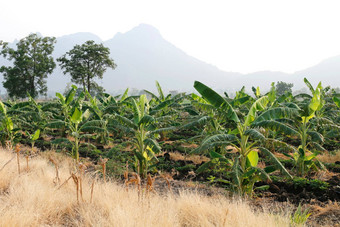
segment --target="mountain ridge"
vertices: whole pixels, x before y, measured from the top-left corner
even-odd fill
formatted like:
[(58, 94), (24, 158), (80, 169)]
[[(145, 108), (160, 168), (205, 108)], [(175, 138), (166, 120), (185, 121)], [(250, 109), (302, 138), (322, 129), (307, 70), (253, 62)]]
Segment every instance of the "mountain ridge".
[[(105, 46), (110, 48), (111, 56), (117, 65), (116, 70), (108, 70), (104, 75), (103, 80), (96, 81), (109, 92), (116, 90), (122, 90), (128, 87), (133, 88), (154, 90), (154, 84), (157, 79), (166, 90), (193, 91), (193, 84), (196, 79), (216, 89), (225, 90), (231, 92), (238, 90), (244, 85), (249, 89), (253, 86), (260, 86), (264, 90), (270, 87), (271, 82), (283, 81), (293, 83), (297, 89), (303, 86), (303, 77), (307, 77), (312, 83), (316, 83), (322, 79), (325, 85), (340, 86), (340, 82), (337, 78), (340, 73), (340, 55), (328, 58), (322, 61), (318, 64), (294, 73), (287, 73), (267, 70), (245, 74), (234, 72), (226, 72), (213, 65), (200, 60), (187, 54), (182, 50), (163, 38), (160, 31), (151, 25), (141, 24), (124, 33), (117, 32), (112, 38), (105, 41), (101, 40), (97, 35), (89, 32), (81, 32), (58, 37), (53, 56), (56, 59), (71, 49), (77, 44), (81, 44), (88, 40), (92, 40), (103, 43)], [(51, 76), (47, 78), (47, 85), (51, 93), (63, 91), (70, 80), (70, 75), (63, 75), (62, 71), (58, 65)], [(5, 59), (0, 58), (0, 65), (9, 64)], [(4, 78), (0, 74), (0, 81)]]

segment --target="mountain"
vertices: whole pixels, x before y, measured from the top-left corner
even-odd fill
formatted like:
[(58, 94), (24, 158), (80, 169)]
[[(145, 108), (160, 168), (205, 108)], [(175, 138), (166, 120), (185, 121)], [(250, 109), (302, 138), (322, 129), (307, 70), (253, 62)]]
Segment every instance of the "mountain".
[(294, 73), (292, 77), (300, 78), (307, 77), (310, 81), (311, 83), (316, 84), (320, 81), (321, 81), (324, 86), (328, 85), (332, 87), (340, 87), (340, 55), (338, 56), (332, 57), (325, 60), (314, 66)]
[[(303, 78), (306, 77), (315, 84), (322, 79), (324, 85), (340, 86), (340, 80), (337, 79), (340, 72), (340, 55), (326, 60), (315, 66), (290, 74), (272, 71), (264, 71), (247, 74), (242, 74), (234, 72), (225, 72), (212, 65), (188, 55), (163, 38), (160, 32), (155, 28), (149, 25), (142, 24), (125, 33), (117, 33), (113, 38), (103, 42), (99, 37), (91, 33), (79, 33), (58, 37), (53, 55), (56, 59), (74, 47), (74, 45), (83, 43), (88, 40), (93, 40), (98, 43), (102, 42), (105, 46), (110, 48), (111, 56), (117, 65), (116, 70), (108, 70), (105, 74), (103, 80), (96, 81), (109, 92), (116, 90), (122, 90), (128, 87), (133, 88), (155, 90), (155, 80), (158, 80), (165, 90), (193, 91), (193, 84), (196, 79), (218, 90), (226, 90), (230, 92), (238, 90), (244, 85), (249, 89), (253, 86), (259, 86), (265, 90), (270, 87), (271, 82), (282, 81), (294, 83), (294, 88), (299, 88), (303, 86)], [(70, 80), (69, 75), (64, 75), (58, 66), (46, 81), (50, 92), (63, 91)], [(6, 60), (0, 57), (0, 65), (9, 64)]]
[(104, 84), (110, 88), (117, 89), (128, 86), (141, 89), (144, 88), (150, 89), (150, 87), (154, 88), (155, 79), (159, 81), (161, 85), (170, 90), (187, 90), (192, 88), (194, 80), (200, 80), (208, 83), (211, 82), (212, 87), (225, 82), (225, 78), (231, 78), (239, 74), (231, 73), (224, 72), (215, 67), (188, 55), (164, 39), (158, 30), (149, 25), (142, 24), (124, 34), (119, 33), (111, 39), (105, 42), (104, 45), (110, 48), (112, 57), (119, 66), (113, 71), (108, 71), (108, 75), (104, 79)]

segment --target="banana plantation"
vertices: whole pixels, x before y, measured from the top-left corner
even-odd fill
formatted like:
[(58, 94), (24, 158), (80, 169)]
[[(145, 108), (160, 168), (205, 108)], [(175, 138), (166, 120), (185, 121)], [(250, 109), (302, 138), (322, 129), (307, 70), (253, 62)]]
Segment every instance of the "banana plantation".
[(329, 87), (323, 87), (321, 83), (313, 87), (306, 78), (304, 82), (310, 92), (296, 95), (288, 92), (278, 96), (273, 82), (270, 92), (264, 93), (258, 88), (253, 90), (255, 94), (247, 94), (243, 88), (235, 94), (220, 94), (197, 80), (193, 85), (197, 92), (190, 94), (165, 95), (160, 85), (156, 82), (157, 93), (144, 90), (144, 95), (128, 96), (128, 88), (123, 95), (115, 96), (105, 93), (93, 97), (85, 90), (79, 94), (75, 85), (64, 95), (58, 92), (53, 100), (43, 101), (36, 100), (31, 97), (23, 101), (0, 100), (0, 141), (2, 146), (12, 150), (20, 143), (20, 153), (27, 157), (27, 166), (30, 158), (34, 158), (35, 153), (53, 150), (72, 156), (76, 164), (88, 162), (99, 164), (105, 160), (106, 170), (101, 176), (123, 180), (124, 172), (134, 173), (142, 179), (167, 173), (173, 179), (179, 181), (192, 181), (225, 189), (229, 194), (252, 198), (259, 197), (271, 197), (280, 202), (289, 201), (297, 204), (303, 201), (339, 201), (340, 193), (339, 183), (340, 161), (340, 94)]

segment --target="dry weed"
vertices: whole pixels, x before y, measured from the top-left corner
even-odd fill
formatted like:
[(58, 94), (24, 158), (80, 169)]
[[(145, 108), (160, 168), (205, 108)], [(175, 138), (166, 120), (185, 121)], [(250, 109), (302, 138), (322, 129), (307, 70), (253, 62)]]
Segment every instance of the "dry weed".
[(317, 159), (322, 162), (327, 163), (331, 163), (340, 162), (340, 150), (338, 151), (334, 154), (330, 154), (329, 152), (325, 152), (317, 156)]
[[(224, 197), (210, 197), (182, 191), (178, 196), (171, 193), (165, 196), (161, 196), (155, 193), (150, 194), (147, 200), (140, 200), (138, 193), (141, 183), (140, 178), (137, 173), (132, 173), (129, 182), (135, 184), (136, 188), (126, 192), (125, 187), (111, 181), (98, 181), (88, 174), (82, 175), (82, 191), (84, 202), (80, 203), (79, 180), (80, 172), (73, 175), (74, 182), (78, 185), (78, 202), (74, 193), (75, 189), (74, 185), (68, 183), (71, 170), (67, 162), (61, 160), (58, 164), (59, 178), (63, 184), (58, 187), (51, 181), (56, 177), (55, 167), (48, 163), (48, 158), (37, 157), (30, 161), (30, 173), (17, 175), (17, 166), (15, 162), (10, 162), (0, 173), (0, 226), (122, 226), (126, 227), (135, 226), (149, 227), (156, 226), (237, 226), (244, 227), (249, 226), (254, 227), (261, 226), (289, 226), (289, 215), (285, 214), (276, 215), (269, 212), (255, 211), (246, 203), (240, 200), (230, 200)], [(12, 157), (12, 153), (8, 151), (0, 151), (0, 166), (6, 164)], [(25, 157), (19, 157), (22, 162)]]

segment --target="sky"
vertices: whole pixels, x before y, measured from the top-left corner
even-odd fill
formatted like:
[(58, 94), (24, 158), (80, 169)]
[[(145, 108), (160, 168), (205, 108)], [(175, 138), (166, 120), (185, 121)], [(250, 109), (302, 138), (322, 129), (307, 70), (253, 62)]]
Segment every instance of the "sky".
[(45, 36), (53, 36), (57, 37), (79, 32), (90, 32), (96, 34), (105, 41), (111, 38), (118, 32), (125, 32), (142, 23), (150, 24), (158, 29), (164, 38), (188, 54), (206, 62), (214, 65), (223, 70), (245, 73), (265, 70), (280, 71), (290, 73), (310, 67), (326, 59), (340, 54), (340, 0), (334, 0), (203, 0), (95, 0), (0, 0), (1, 9), (0, 18), (0, 40), (11, 42), (15, 39), (20, 39), (34, 32), (39, 32)]

